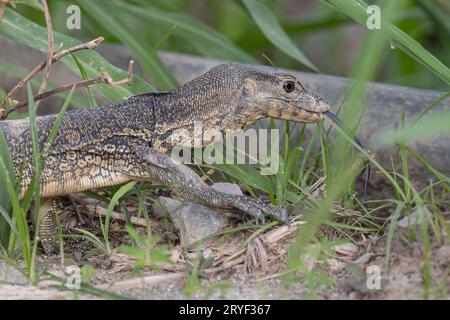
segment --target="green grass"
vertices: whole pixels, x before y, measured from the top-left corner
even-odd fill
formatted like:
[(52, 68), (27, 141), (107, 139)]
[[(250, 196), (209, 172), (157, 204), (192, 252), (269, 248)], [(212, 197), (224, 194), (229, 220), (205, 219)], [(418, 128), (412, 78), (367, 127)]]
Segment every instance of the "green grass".
[(1, 171), (5, 173), (4, 177), (8, 199), (2, 198), (1, 208), (5, 208), (11, 207), (11, 214), (2, 209), (2, 217), (13, 224), (7, 224), (12, 228), (4, 233), (2, 231), (2, 240), (3, 246), (9, 256), (13, 255), (17, 247), (21, 250), (21, 255), (24, 260), (26, 268), (26, 274), (32, 283), (37, 283), (39, 276), (36, 272), (36, 261), (38, 241), (38, 232), (31, 236), (27, 219), (27, 213), (30, 207), (31, 201), (34, 200), (35, 230), (39, 230), (40, 188), (40, 174), (45, 157), (56, 136), (63, 117), (68, 107), (75, 88), (73, 87), (56, 118), (43, 150), (40, 150), (37, 133), (35, 109), (32, 90), (29, 83), (27, 87), (29, 106), (30, 127), (33, 151), (34, 166), (35, 170), (22, 201), (21, 200), (17, 191), (20, 183), (15, 183), (21, 181), (22, 177), (13, 177), (16, 175), (7, 167), (11, 167), (4, 161), (10, 162), (10, 156), (7, 148), (2, 149), (2, 156), (0, 160)]
[[(432, 221), (408, 228), (408, 236), (399, 237), (407, 245), (420, 240), (424, 254), (422, 272), (423, 298), (432, 298), (436, 292), (445, 292), (444, 277), (436, 283), (431, 274), (432, 248), (434, 242), (442, 244), (450, 234), (449, 220), (442, 210), (450, 205), (445, 195), (450, 191), (448, 172), (441, 172), (434, 168), (425, 155), (416, 152), (410, 142), (436, 135), (448, 135), (448, 115), (433, 117), (425, 115), (448, 97), (447, 93), (429, 105), (424, 105), (421, 114), (412, 121), (406, 121), (406, 114), (396, 130), (387, 132), (383, 129), (374, 136), (380, 147), (396, 146), (391, 167), (383, 166), (368, 152), (362, 149), (340, 128), (326, 122), (318, 126), (309, 137), (306, 133), (305, 127), (287, 122), (280, 128), (281, 136), (292, 142), (291, 132), (297, 127), (301, 133), (294, 145), (285, 143), (280, 151), (280, 172), (271, 176), (261, 176), (259, 170), (262, 165), (214, 165), (220, 179), (240, 183), (250, 195), (266, 197), (275, 205), (292, 205), (302, 216), (293, 218), (307, 221), (289, 250), (284, 279), (287, 284), (300, 279), (309, 286), (308, 298), (315, 298), (320, 286), (332, 286), (334, 281), (321, 271), (308, 269), (307, 258), (313, 256), (322, 261), (332, 254), (332, 247), (340, 241), (359, 241), (363, 235), (386, 235), (385, 268), (390, 267), (394, 239), (398, 232), (398, 219), (417, 211), (422, 222), (430, 211), (433, 215)], [(366, 3), (360, 0), (324, 0), (317, 3), (307, 19), (290, 20), (281, 13), (279, 1), (208, 1), (208, 15), (217, 18), (208, 25), (193, 16), (190, 5), (195, 1), (112, 1), (108, 3), (78, 0), (78, 4), (88, 13), (83, 16), (84, 25), (79, 34), (67, 33), (63, 21), (55, 20), (55, 43), (70, 47), (82, 39), (103, 36), (109, 41), (126, 45), (158, 89), (170, 89), (178, 84), (160, 62), (156, 53), (159, 49), (178, 51), (219, 59), (257, 63), (261, 53), (267, 53), (277, 67), (305, 68), (326, 73), (334, 73), (342, 56), (338, 43), (345, 40), (337, 28), (355, 23), (365, 25)], [(350, 70), (344, 72), (354, 79), (337, 102), (340, 118), (356, 133), (366, 109), (365, 90), (367, 81), (382, 81), (449, 92), (450, 72), (446, 65), (449, 61), (448, 26), (440, 11), (445, 10), (438, 1), (377, 1), (382, 8), (382, 30), (369, 32), (364, 29), (365, 39)], [(44, 275), (36, 262), (38, 238), (31, 234), (26, 216), (32, 200), (39, 209), (39, 169), (45, 159), (45, 150), (39, 150), (36, 133), (34, 105), (30, 99), (28, 115), (30, 120), (36, 171), (30, 189), (21, 201), (17, 195), (17, 178), (12, 175), (10, 157), (0, 130), (0, 171), (5, 174), (0, 175), (0, 236), (3, 256), (23, 272), (35, 284)], [(106, 219), (100, 219), (101, 236), (82, 229), (72, 237), (87, 239), (108, 256), (119, 250), (111, 247), (109, 231), (111, 212), (118, 207), (127, 212), (122, 200), (135, 201), (149, 223), (145, 202), (153, 201), (153, 192), (157, 187), (139, 186), (133, 183), (88, 194), (107, 204)], [(25, 5), (18, 5), (16, 10), (8, 6), (0, 28), (1, 35), (46, 53), (47, 48), (46, 35), (40, 11)], [(91, 107), (96, 105), (94, 92), (102, 95), (113, 103), (138, 93), (156, 90), (142, 77), (133, 76), (132, 85), (115, 88), (95, 84), (87, 93), (87, 98), (72, 91), (67, 95), (49, 138), (49, 144), (54, 139), (61, 120), (69, 104), (77, 106), (88, 100)], [(133, 243), (120, 249), (135, 257), (137, 270), (154, 266), (154, 262), (168, 262), (169, 248), (160, 245), (161, 239), (154, 234), (148, 223), (146, 237), (142, 236), (127, 223), (126, 228)], [(63, 59), (62, 63), (84, 79), (96, 77), (106, 71), (115, 79), (123, 79), (127, 72), (116, 68), (94, 51), (84, 51)], [(374, 169), (390, 184), (391, 192), (385, 199), (363, 201), (356, 193), (355, 182), (365, 161), (369, 161)], [(259, 226), (249, 221), (241, 225), (225, 230), (208, 238), (232, 235), (236, 232), (248, 232), (243, 248), (259, 235), (279, 226), (278, 221)], [(202, 289), (200, 274), (205, 265), (200, 256), (188, 268), (186, 292), (192, 294)], [(318, 64), (298, 42), (322, 33), (318, 47), (327, 63)], [(418, 189), (411, 173), (411, 158), (422, 164), (432, 178), (428, 186)], [(356, 210), (358, 214), (346, 219), (330, 214), (337, 202), (347, 210)], [(0, 73), (20, 78), (25, 72), (19, 68), (10, 69), (0, 62)], [(309, 187), (325, 176), (325, 188), (318, 196), (310, 193)], [(227, 19), (221, 18), (223, 12), (233, 12)], [(332, 239), (331, 232), (339, 235), (339, 241)], [(25, 268), (18, 267), (18, 261), (24, 261)], [(378, 213), (390, 213), (386, 219)], [(31, 87), (28, 87), (28, 98), (32, 96)], [(58, 1), (58, 7), (69, 1)], [(397, 50), (390, 50), (390, 44), (394, 44)]]

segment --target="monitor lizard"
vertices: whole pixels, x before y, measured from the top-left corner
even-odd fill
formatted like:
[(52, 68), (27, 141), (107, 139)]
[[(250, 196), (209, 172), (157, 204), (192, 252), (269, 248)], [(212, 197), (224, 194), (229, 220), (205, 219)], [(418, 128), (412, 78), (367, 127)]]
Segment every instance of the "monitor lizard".
[[(171, 138), (174, 131), (181, 128), (192, 132), (195, 121), (202, 121), (203, 129), (236, 130), (248, 128), (261, 118), (270, 117), (304, 123), (314, 123), (322, 121), (330, 106), (313, 91), (307, 89), (292, 75), (270, 67), (230, 63), (216, 66), (203, 75), (171, 91), (136, 95), (116, 104), (68, 111), (64, 116), (57, 135), (46, 156), (41, 175), (41, 205), (39, 238), (46, 253), (58, 252), (56, 213), (51, 204), (55, 197), (91, 189), (112, 186), (134, 180), (143, 181), (154, 181), (164, 184), (178, 196), (186, 200), (214, 208), (235, 208), (262, 220), (266, 215), (288, 223), (287, 209), (265, 203), (261, 200), (246, 196), (229, 194), (216, 191), (202, 180), (191, 168), (175, 161), (166, 153), (176, 146), (177, 141)], [(0, 126), (4, 132), (11, 154), (16, 176), (21, 172), (20, 197), (24, 196), (34, 173), (33, 154), (29, 119), (0, 121)], [(36, 120), (40, 147), (42, 151), (57, 115), (39, 116)]]

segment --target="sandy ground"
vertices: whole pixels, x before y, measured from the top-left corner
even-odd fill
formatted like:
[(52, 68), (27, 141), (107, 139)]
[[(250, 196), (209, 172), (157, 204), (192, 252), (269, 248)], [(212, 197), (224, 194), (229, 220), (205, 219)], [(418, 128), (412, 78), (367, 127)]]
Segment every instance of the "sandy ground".
[[(311, 270), (330, 277), (334, 283), (330, 286), (321, 285), (316, 290), (310, 291), (305, 278), (300, 277), (286, 279), (276, 273), (257, 271), (246, 273), (244, 264), (210, 275), (200, 276), (201, 288), (190, 293), (184, 273), (148, 271), (139, 276), (130, 271), (128, 266), (129, 262), (122, 259), (112, 258), (97, 265), (95, 276), (90, 281), (92, 285), (104, 288), (114, 282), (122, 288), (109, 288), (114, 292), (126, 297), (141, 299), (307, 299), (311, 298), (326, 299), (424, 299), (423, 262), (423, 249), (417, 241), (407, 244), (398, 237), (394, 240), (389, 268), (385, 268), (385, 239), (367, 240), (354, 246), (341, 246), (334, 257), (324, 260), (311, 261)], [(91, 299), (106, 298), (79, 292), (75, 294), (69, 290), (54, 289), (55, 282), (49, 281), (40, 282), (38, 286), (29, 285), (24, 277), (16, 268), (8, 267), (4, 261), (0, 261), (0, 299)], [(431, 286), (428, 297), (432, 299), (448, 299), (450, 286), (449, 270), (450, 266), (450, 245), (446, 243), (438, 245), (433, 243), (430, 266)], [(367, 267), (375, 268), (380, 268), (381, 275), (380, 288), (368, 289), (367, 280), (371, 273), (366, 275)], [(46, 260), (50, 272), (59, 275), (64, 275), (63, 270), (58, 263), (56, 257), (52, 257)], [(128, 281), (131, 279), (141, 279), (136, 281)], [(378, 283), (368, 281), (376, 286)], [(149, 283), (144, 282), (151, 278)], [(164, 276), (158, 278), (157, 274)]]

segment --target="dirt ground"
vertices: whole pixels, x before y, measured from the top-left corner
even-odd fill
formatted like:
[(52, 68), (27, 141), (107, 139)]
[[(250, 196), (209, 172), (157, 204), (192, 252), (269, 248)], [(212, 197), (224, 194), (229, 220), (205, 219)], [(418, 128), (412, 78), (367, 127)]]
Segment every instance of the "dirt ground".
[[(201, 285), (195, 290), (197, 283), (194, 278), (189, 278), (183, 268), (183, 258), (179, 246), (175, 246), (172, 257), (179, 264), (162, 267), (159, 272), (147, 270), (140, 274), (133, 273), (133, 260), (125, 254), (116, 254), (110, 257), (89, 249), (80, 255), (68, 249), (66, 264), (88, 264), (95, 267), (95, 274), (89, 281), (92, 286), (113, 292), (124, 297), (143, 299), (316, 299), (421, 299), (425, 297), (423, 272), (424, 262), (423, 246), (420, 241), (407, 242), (408, 236), (406, 229), (397, 233), (393, 241), (392, 252), (388, 269), (385, 265), (386, 237), (368, 238), (355, 244), (348, 243), (336, 246), (329, 257), (317, 259), (310, 257), (307, 265), (308, 270), (314, 271), (309, 275), (323, 275), (332, 281), (329, 286), (320, 283), (314, 291), (308, 284), (308, 277), (297, 275), (288, 279), (283, 275), (286, 249), (295, 233), (284, 227), (279, 227), (254, 241), (240, 252), (236, 250), (224, 253), (224, 245), (230, 249), (245, 240), (244, 234), (227, 237), (226, 241), (210, 243), (203, 252), (209, 252), (210, 263), (199, 276)], [(61, 287), (58, 281), (48, 280), (42, 281), (36, 286), (29, 285), (22, 274), (0, 260), (0, 299), (103, 299), (108, 297), (102, 295), (92, 295), (83, 291), (74, 293)], [(450, 286), (450, 244), (446, 242), (439, 244), (433, 240), (432, 244), (430, 268), (431, 283), (428, 297), (432, 299), (448, 299)], [(50, 273), (64, 277), (70, 276), (66, 266), (62, 267), (57, 256), (40, 259)], [(374, 268), (379, 268), (381, 278), (378, 283), (370, 277)], [(81, 248), (79, 241), (73, 243), (69, 241), (66, 245)], [(195, 253), (188, 253), (185, 258), (195, 261)], [(301, 230), (302, 223), (297, 223), (292, 229)]]

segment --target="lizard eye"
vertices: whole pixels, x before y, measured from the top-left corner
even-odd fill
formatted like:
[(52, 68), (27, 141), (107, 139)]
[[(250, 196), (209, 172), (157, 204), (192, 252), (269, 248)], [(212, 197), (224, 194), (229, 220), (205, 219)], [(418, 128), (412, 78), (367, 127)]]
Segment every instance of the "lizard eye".
[(295, 83), (292, 81), (285, 81), (283, 84), (283, 89), (286, 93), (290, 93), (294, 91), (295, 87)]

